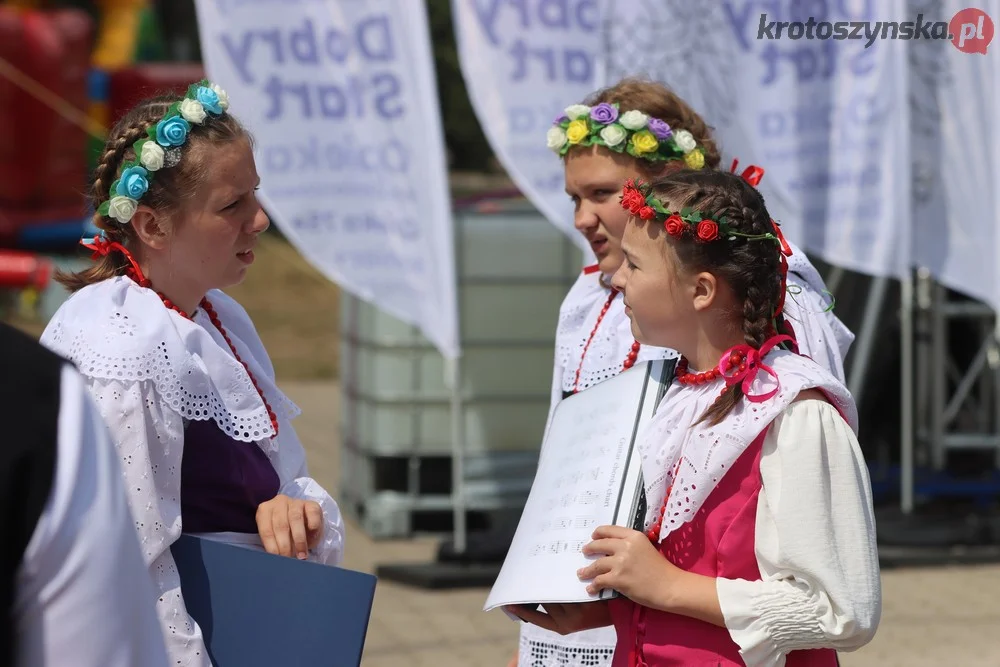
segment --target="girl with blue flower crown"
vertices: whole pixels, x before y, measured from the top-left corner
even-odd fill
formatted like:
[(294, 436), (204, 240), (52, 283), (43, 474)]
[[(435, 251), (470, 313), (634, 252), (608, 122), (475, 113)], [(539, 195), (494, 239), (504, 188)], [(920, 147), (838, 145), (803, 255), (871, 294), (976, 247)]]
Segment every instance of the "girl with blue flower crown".
[(187, 613), (170, 547), (183, 531), (305, 560), (337, 565), (343, 557), (344, 528), (337, 503), (308, 473), (304, 452), (291, 421), (299, 411), (277, 386), (271, 361), (246, 311), (220, 290), (240, 283), (254, 261), (254, 246), (270, 224), (255, 195), (259, 184), (249, 134), (229, 112), (228, 95), (218, 86), (203, 82), (192, 85), (182, 99), (159, 97), (144, 101), (127, 113), (112, 129), (94, 176), (95, 223), (104, 234), (84, 245), (93, 251), (94, 266), (58, 278), (73, 294), (54, 315), (40, 341), (79, 366), (117, 444), (140, 543), (156, 589), (155, 604), (173, 664), (210, 666), (201, 630)]
[[(673, 350), (644, 343), (633, 336), (621, 293), (609, 281), (622, 264), (621, 238), (630, 215), (619, 203), (626, 181), (637, 178), (652, 181), (683, 169), (712, 170), (720, 168), (720, 151), (706, 122), (682, 99), (660, 83), (630, 78), (597, 92), (581, 104), (572, 104), (555, 120), (546, 137), (548, 147), (564, 161), (566, 192), (575, 205), (575, 227), (586, 238), (598, 262), (584, 269), (562, 303), (558, 322), (550, 413), (562, 398), (612, 377), (640, 361), (677, 356)], [(802, 252), (792, 244), (785, 243), (789, 298), (783, 304), (786, 331), (795, 333), (801, 353), (812, 357), (843, 381), (843, 358), (854, 336), (826, 306), (824, 282)], [(521, 628), (519, 654), (508, 666), (534, 667), (549, 664), (595, 667), (609, 666), (617, 638), (611, 626), (563, 636), (528, 623)], [(751, 182), (759, 180), (762, 170), (751, 168), (743, 173)]]

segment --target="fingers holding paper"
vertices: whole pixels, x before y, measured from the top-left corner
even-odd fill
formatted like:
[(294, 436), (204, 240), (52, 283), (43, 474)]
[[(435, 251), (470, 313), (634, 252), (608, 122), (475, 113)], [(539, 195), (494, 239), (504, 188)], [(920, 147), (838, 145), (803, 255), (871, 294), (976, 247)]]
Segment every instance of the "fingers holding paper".
[(591, 580), (586, 590), (590, 594), (596, 594), (605, 589), (613, 589), (637, 603), (651, 607), (658, 607), (668, 594), (677, 575), (681, 571), (660, 554), (644, 533), (617, 526), (600, 526), (593, 534), (593, 541), (584, 546), (583, 553), (589, 556), (601, 556), (596, 560), (576, 573), (582, 581)]
[(612, 624), (608, 602), (588, 602), (586, 603), (560, 604), (544, 604), (545, 611), (539, 611), (532, 605), (513, 605), (505, 607), (508, 612), (516, 616), (525, 622), (533, 624), (553, 632), (564, 635), (591, 629), (608, 626)]

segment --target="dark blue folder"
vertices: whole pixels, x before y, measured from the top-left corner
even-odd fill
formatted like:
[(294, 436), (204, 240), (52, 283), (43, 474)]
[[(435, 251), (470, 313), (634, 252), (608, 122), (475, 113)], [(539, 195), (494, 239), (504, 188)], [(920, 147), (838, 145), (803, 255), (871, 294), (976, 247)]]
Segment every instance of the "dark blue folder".
[(264, 667), (308, 665), (315, 667), (359, 667), (375, 592), (376, 578), (368, 574), (287, 558), (195, 537), (184, 535), (171, 547), (180, 574), (182, 592), (188, 611), (201, 627), (212, 661), (216, 667)]

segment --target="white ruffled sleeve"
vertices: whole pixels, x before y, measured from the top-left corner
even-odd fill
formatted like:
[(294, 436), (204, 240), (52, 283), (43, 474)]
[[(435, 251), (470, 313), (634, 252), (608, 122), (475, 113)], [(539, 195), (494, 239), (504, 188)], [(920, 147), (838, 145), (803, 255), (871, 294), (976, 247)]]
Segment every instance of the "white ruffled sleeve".
[(308, 474), (304, 451), (290, 423), (285, 422), (280, 425), (280, 436), (279, 455), (282, 460), (282, 469), (291, 471), (290, 475), (282, 475), (282, 486), (280, 493), (293, 498), (314, 501), (321, 506), (325, 522), (323, 537), (310, 555), (310, 560), (328, 565), (340, 565), (343, 559), (345, 540), (345, 528), (338, 504), (326, 490)]
[(808, 399), (793, 403), (774, 421), (764, 442), (760, 468), (763, 486), (759, 497), (756, 521), (755, 550), (762, 577), (761, 582), (718, 578), (717, 591), (726, 624), (748, 667), (782, 667), (787, 652), (825, 647), (847, 652), (858, 649), (873, 638), (881, 613), (881, 590), (871, 493), (867, 469), (854, 432), (828, 402)]
[(187, 612), (181, 593), (180, 580), (170, 549), (181, 533), (180, 482), (184, 432), (183, 419), (160, 400), (150, 381), (126, 382), (88, 378), (91, 392), (110, 431), (122, 465), (129, 503), (144, 559), (150, 573), (157, 598), (155, 607), (164, 633), (171, 666), (211, 667), (201, 630)]

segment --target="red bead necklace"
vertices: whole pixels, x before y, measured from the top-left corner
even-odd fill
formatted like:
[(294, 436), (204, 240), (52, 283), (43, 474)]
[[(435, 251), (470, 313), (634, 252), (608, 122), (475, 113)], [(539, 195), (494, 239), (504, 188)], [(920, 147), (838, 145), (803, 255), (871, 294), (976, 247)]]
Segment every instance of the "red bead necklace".
[[(612, 289), (611, 293), (606, 301), (584, 346), (578, 367), (576, 371), (573, 386), (572, 393), (577, 393), (582, 367), (588, 350), (602, 322), (617, 294), (617, 290)], [(634, 341), (626, 358), (623, 364), (623, 371), (631, 368), (636, 363), (641, 345), (638, 341)]]
[[(265, 405), (275, 437), (278, 433), (278, 421), (275, 413), (260, 388), (256, 379), (246, 363), (240, 356), (212, 305), (206, 297), (200, 301), (200, 307), (204, 309), (210, 320), (223, 337), (237, 361), (243, 366), (255, 389)], [(141, 286), (152, 290), (160, 297), (165, 307), (175, 311), (188, 320), (192, 320), (191, 316), (177, 306), (161, 292), (153, 289), (151, 282), (133, 268), (130, 272), (130, 277)]]
[(646, 535), (655, 546), (659, 541), (659, 536), (673, 485), (680, 467), (681, 459), (678, 459), (677, 464), (675, 465), (671, 481), (666, 490), (663, 502), (658, 514), (651, 527), (647, 530)]
[[(709, 371), (701, 373), (692, 373), (688, 372), (689, 364), (687, 358), (681, 357), (677, 364), (675, 373), (677, 381), (683, 385), (689, 386), (705, 384), (712, 382), (723, 376), (718, 367), (714, 367)], [(746, 353), (733, 351), (726, 361), (726, 370), (730, 371), (734, 369), (741, 371), (745, 370), (745, 363)]]

